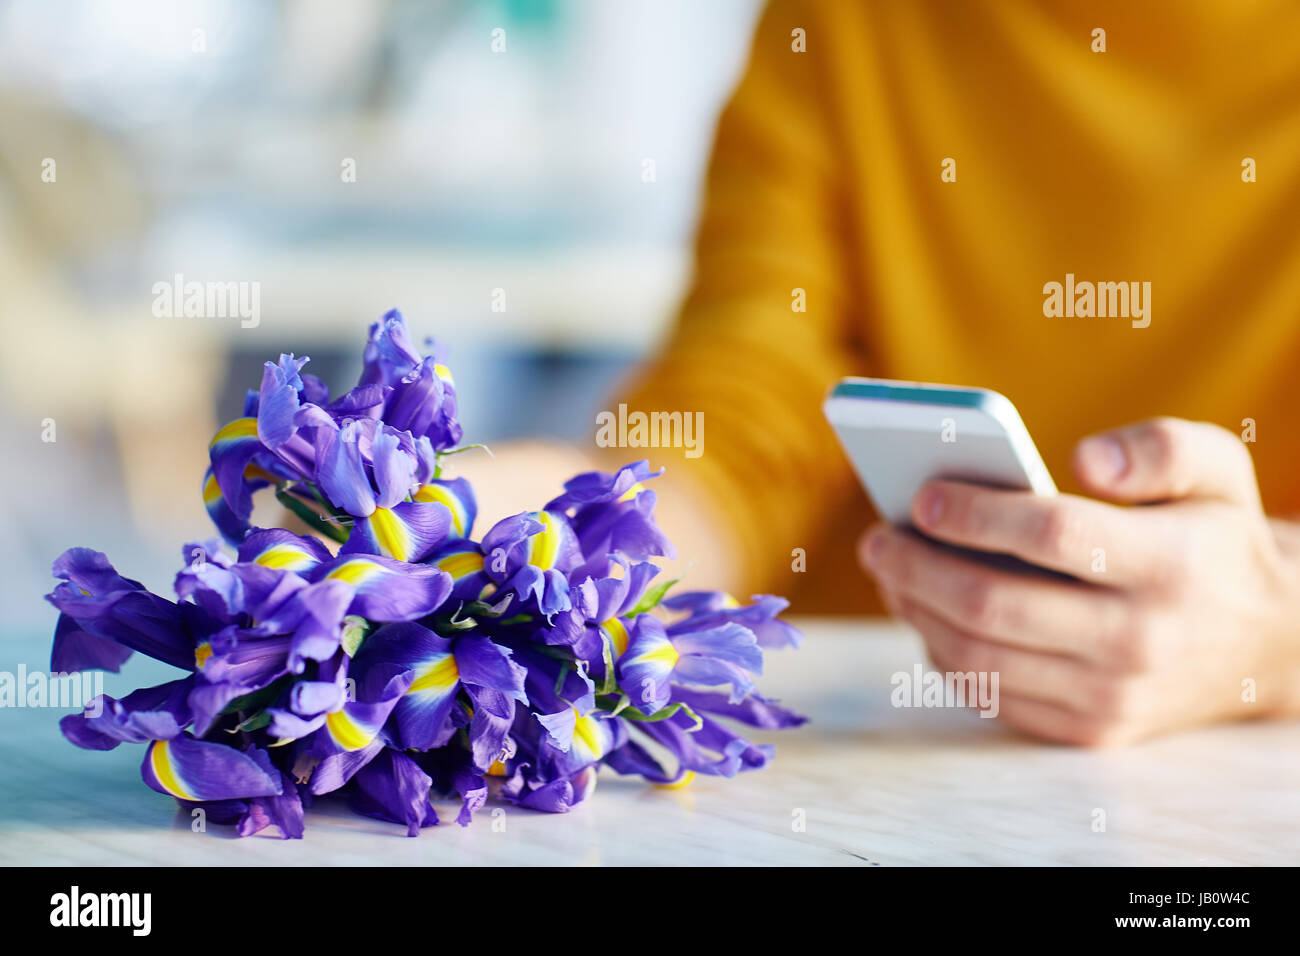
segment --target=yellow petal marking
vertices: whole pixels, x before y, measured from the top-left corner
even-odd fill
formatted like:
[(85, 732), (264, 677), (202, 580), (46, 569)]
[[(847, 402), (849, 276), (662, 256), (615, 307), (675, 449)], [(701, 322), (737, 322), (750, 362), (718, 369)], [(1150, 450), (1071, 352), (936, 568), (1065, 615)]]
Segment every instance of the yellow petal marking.
[(348, 561), (329, 572), (326, 578), (342, 580), (355, 586), (359, 586), (378, 574), (383, 573), (385, 569), (379, 565), (367, 560), (358, 558)]
[(454, 656), (449, 653), (422, 672), (411, 685), (406, 693), (410, 694), (426, 691), (439, 691), (444, 692), (453, 687), (459, 680), (459, 670)]
[(674, 782), (658, 784), (654, 785), (661, 789), (675, 790), (684, 788), (690, 784), (695, 779), (696, 775), (695, 771), (687, 770), (680, 779)]
[(211, 447), (220, 442), (233, 441), (257, 436), (257, 419), (253, 417), (246, 417), (232, 420), (218, 431), (211, 442)]
[(465, 512), (460, 502), (450, 491), (447, 487), (440, 485), (428, 484), (420, 487), (413, 496), (413, 500), (418, 502), (435, 503), (443, 504), (450, 511), (455, 531), (462, 538), (465, 534)]
[(151, 767), (157, 780), (167, 792), (176, 797), (191, 801), (198, 800), (181, 783), (170, 762), (168, 742), (164, 740), (156, 740), (151, 745), (149, 755)]
[(633, 484), (630, 488), (621, 495), (618, 500), (620, 502), (625, 502), (633, 500), (639, 493), (645, 490), (644, 485), (639, 482)]
[(377, 508), (369, 517), (370, 526), (382, 553), (401, 561), (407, 561), (409, 552), (407, 530), (400, 520), (390, 509)]
[(672, 642), (666, 642), (661, 645), (639, 655), (636, 660), (640, 662), (661, 662), (666, 664), (671, 668), (676, 664), (680, 656)]
[(453, 579), (457, 581), (471, 574), (482, 571), (484, 567), (484, 555), (473, 552), (461, 552), (447, 555), (434, 562), (436, 567), (448, 573)]
[(305, 568), (313, 567), (318, 563), (315, 558), (299, 547), (291, 544), (276, 544), (267, 548), (254, 559), (257, 564), (275, 569), (301, 570)]
[(205, 481), (203, 489), (203, 499), (206, 504), (210, 504), (214, 503), (222, 498), (222, 493), (218, 485), (214, 475), (209, 475)]
[(538, 512), (538, 520), (543, 524), (543, 529), (532, 538), (530, 563), (543, 570), (549, 570), (553, 565), (557, 555), (560, 538), (560, 527), (547, 511)]
[(575, 717), (574, 740), (580, 742), (591, 759), (598, 759), (603, 756), (603, 738), (594, 718), (581, 716), (574, 708)]
[(626, 650), (629, 640), (629, 636), (624, 622), (617, 618), (612, 618), (599, 625), (608, 634), (611, 639), (614, 651), (613, 656), (616, 661)]
[(326, 723), (329, 731), (334, 740), (345, 750), (354, 751), (361, 749), (368, 745), (374, 737), (374, 733), (356, 724), (344, 711), (340, 710), (326, 715)]

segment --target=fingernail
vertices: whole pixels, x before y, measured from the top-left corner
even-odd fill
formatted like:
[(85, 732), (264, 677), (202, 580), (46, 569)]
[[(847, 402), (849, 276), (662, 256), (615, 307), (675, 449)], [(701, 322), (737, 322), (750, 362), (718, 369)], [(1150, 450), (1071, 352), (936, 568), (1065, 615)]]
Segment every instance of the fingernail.
[(1095, 478), (1106, 481), (1116, 480), (1125, 473), (1128, 463), (1126, 453), (1118, 440), (1109, 436), (1096, 436), (1085, 439), (1081, 444), (1081, 453), (1089, 473)]
[(923, 526), (933, 527), (939, 523), (945, 508), (945, 497), (942, 491), (934, 487), (929, 487), (923, 491), (918, 506), (918, 514)]

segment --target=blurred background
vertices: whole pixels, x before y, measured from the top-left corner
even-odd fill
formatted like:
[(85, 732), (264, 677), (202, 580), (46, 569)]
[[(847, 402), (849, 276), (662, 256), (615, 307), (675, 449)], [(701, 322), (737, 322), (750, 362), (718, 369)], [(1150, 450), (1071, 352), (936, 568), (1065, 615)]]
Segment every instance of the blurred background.
[[(460, 2), (203, 0), (0, 0), (0, 432), (9, 534), (0, 555), (7, 629), (51, 628), (49, 562), (68, 545), (106, 550), (121, 571), (166, 594), (184, 542), (212, 534), (198, 494), (210, 437), (220, 423), (240, 413), (245, 389), (258, 386), (262, 362), (293, 350), (336, 390), (354, 383), (367, 326), (391, 306), (404, 311), (415, 335), (436, 337), (456, 375), (467, 442), (585, 435), (615, 380), (664, 335), (688, 276), (690, 238), (714, 121), (742, 66), (759, 5), (755, 0), (464, 0)], [(179, 275), (187, 281), (258, 284), (261, 319), (156, 317), (154, 285)]]

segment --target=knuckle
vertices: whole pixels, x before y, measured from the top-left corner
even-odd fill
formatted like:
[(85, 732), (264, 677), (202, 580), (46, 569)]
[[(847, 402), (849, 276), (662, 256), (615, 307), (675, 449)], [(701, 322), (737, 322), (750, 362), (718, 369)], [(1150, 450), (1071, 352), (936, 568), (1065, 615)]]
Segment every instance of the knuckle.
[(1077, 551), (1083, 541), (1084, 535), (1081, 521), (1076, 509), (1057, 505), (1043, 509), (1038, 518), (1033, 533), (1038, 553), (1054, 558), (1063, 558)]
[(958, 493), (949, 497), (954, 499), (950, 517), (951, 527), (954, 532), (966, 538), (982, 538), (987, 534), (991, 523), (987, 504), (984, 495), (966, 493), (964, 489)]
[(944, 626), (928, 641), (936, 655), (941, 658), (947, 670), (958, 672), (971, 669), (982, 656), (980, 642), (968, 636), (961, 631)]
[(912, 593), (916, 574), (913, 561), (908, 547), (891, 535), (887, 539), (882, 552), (883, 558), (880, 565), (881, 574), (890, 581), (893, 587), (904, 594)]
[(1161, 470), (1169, 469), (1180, 460), (1186, 440), (1185, 433), (1185, 423), (1179, 419), (1168, 417), (1161, 417), (1149, 421), (1146, 438), (1152, 465)]
[(986, 630), (997, 625), (1002, 613), (1001, 608), (1003, 604), (1002, 592), (995, 582), (984, 576), (972, 577), (963, 589), (962, 604), (963, 615), (968, 625), (978, 630)]
[(1154, 666), (1155, 648), (1155, 626), (1153, 616), (1148, 610), (1140, 606), (1130, 606), (1119, 616), (1120, 620), (1108, 636), (1107, 663), (1124, 673), (1130, 674), (1147, 672)]

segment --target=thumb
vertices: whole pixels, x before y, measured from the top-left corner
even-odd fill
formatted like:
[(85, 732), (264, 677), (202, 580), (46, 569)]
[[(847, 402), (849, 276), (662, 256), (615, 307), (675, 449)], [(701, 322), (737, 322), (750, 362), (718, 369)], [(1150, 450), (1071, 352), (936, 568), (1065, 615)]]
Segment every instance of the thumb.
[(1085, 438), (1076, 447), (1072, 464), (1076, 475), (1089, 493), (1101, 498), (1122, 503), (1150, 503), (1186, 498), (1214, 498), (1262, 510), (1251, 457), (1242, 442), (1233, 433), (1212, 424), (1162, 417)]

